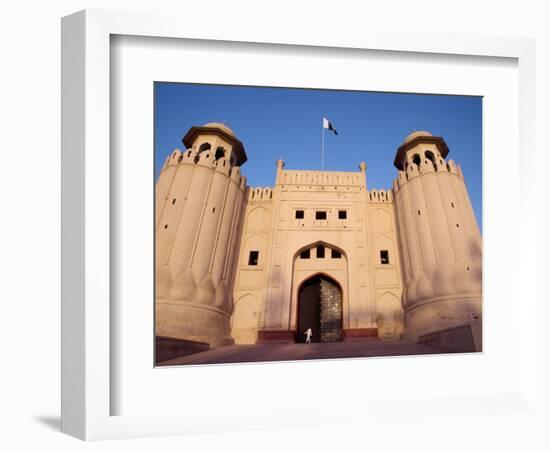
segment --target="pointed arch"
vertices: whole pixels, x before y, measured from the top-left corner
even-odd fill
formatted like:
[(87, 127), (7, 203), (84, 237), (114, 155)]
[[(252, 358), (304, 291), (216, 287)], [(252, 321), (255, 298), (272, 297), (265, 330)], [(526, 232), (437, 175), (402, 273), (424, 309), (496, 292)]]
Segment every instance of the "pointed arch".
[(231, 332), (236, 344), (254, 344), (257, 340), (257, 336), (259, 325), (261, 303), (258, 297), (250, 293), (246, 293), (237, 299), (234, 306), (231, 321)]
[[(246, 225), (248, 230), (252, 230), (265, 229), (270, 225), (270, 213), (268, 209), (262, 206), (257, 206), (248, 213)], [(266, 221), (268, 222), (266, 226)]]
[(318, 272), (306, 278), (298, 287), (298, 297), (296, 314), (297, 318), (296, 337), (296, 342), (304, 342), (307, 331), (312, 337), (313, 342), (333, 342), (342, 340), (343, 326), (343, 290), (339, 282), (333, 277), (322, 272)]
[(294, 253), (293, 260), (294, 261), (299, 257), (301, 253), (309, 249), (312, 249), (321, 246), (323, 246), (327, 248), (336, 250), (338, 252), (347, 260), (347, 255), (345, 251), (341, 248), (335, 245), (322, 240), (316, 241), (301, 247)]
[(399, 339), (400, 336), (403, 330), (403, 309), (399, 298), (393, 291), (385, 291), (376, 296), (376, 319), (379, 337), (385, 339)]
[(390, 213), (386, 210), (382, 208), (376, 208), (373, 213), (373, 229), (376, 231), (389, 231), (393, 230), (393, 219)]

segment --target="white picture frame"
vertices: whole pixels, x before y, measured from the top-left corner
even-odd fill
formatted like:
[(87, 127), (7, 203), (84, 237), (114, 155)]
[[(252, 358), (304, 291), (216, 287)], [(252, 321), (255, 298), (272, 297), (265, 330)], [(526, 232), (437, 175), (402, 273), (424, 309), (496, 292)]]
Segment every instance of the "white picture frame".
[[(519, 149), (535, 149), (535, 44), (533, 39), (426, 33), (399, 33), (376, 30), (344, 33), (309, 27), (307, 35), (297, 30), (271, 32), (255, 27), (211, 30), (189, 21), (182, 27), (180, 18), (169, 15), (87, 10), (65, 17), (62, 23), (62, 147), (62, 428), (63, 432), (87, 440), (156, 436), (215, 431), (228, 431), (315, 424), (371, 418), (381, 415), (387, 418), (394, 418), (392, 402), (351, 402), (344, 413), (335, 410), (330, 402), (324, 402), (312, 416), (308, 408), (282, 402), (270, 411), (265, 408), (252, 414), (220, 407), (208, 415), (188, 411), (166, 414), (112, 414), (112, 393), (117, 388), (111, 377), (112, 353), (110, 337), (116, 324), (111, 319), (110, 299), (113, 280), (110, 279), (111, 241), (110, 189), (116, 173), (111, 173), (109, 148), (111, 141), (110, 118), (111, 92), (110, 88), (111, 36), (133, 36), (263, 44), (278, 44), (337, 49), (363, 49), (380, 51), (510, 58), (517, 60), (519, 81), (518, 111)], [(536, 261), (536, 236), (529, 231), (535, 228), (534, 158), (520, 158), (516, 208), (521, 217), (518, 241), (513, 243), (518, 258), (517, 283), (525, 287), (516, 325), (521, 331), (517, 350), (521, 363), (517, 382), (511, 390), (497, 394), (486, 395), (479, 393), (457, 398), (403, 399), (398, 416), (418, 414), (429, 401), (443, 416), (497, 413), (504, 408), (519, 413), (536, 412), (536, 354), (523, 344), (536, 340), (536, 329), (529, 325), (529, 311), (536, 310), (535, 269), (525, 261)], [(232, 420), (226, 420), (231, 411)]]

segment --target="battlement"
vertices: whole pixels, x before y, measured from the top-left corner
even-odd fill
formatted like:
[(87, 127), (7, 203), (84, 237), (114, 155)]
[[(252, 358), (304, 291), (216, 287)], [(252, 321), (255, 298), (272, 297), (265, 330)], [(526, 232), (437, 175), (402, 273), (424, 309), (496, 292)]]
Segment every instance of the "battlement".
[(367, 198), (368, 203), (393, 203), (393, 193), (391, 189), (389, 190), (379, 189), (381, 190), (373, 189), (368, 191)]
[(273, 197), (273, 188), (267, 187), (250, 187), (248, 194), (248, 201), (270, 201)]
[(246, 177), (242, 176), (238, 166), (231, 167), (230, 162), (226, 157), (216, 158), (214, 153), (209, 150), (198, 152), (195, 149), (191, 148), (182, 152), (180, 149), (175, 149), (167, 157), (161, 170), (161, 173), (169, 167), (183, 165), (191, 165), (200, 166), (221, 172), (232, 179), (244, 189), (246, 182)]
[(281, 170), (277, 183), (281, 185), (304, 185), (313, 186), (317, 185), (321, 186), (365, 187), (365, 182), (364, 175), (360, 172), (349, 172), (298, 170)]
[(435, 165), (431, 161), (425, 160), (420, 164), (409, 164), (405, 171), (401, 170), (398, 173), (397, 184), (400, 186), (410, 180), (420, 175), (435, 172), (444, 172), (453, 174), (463, 179), (463, 174), (459, 165), (458, 167), (452, 159), (446, 163), (437, 162)]

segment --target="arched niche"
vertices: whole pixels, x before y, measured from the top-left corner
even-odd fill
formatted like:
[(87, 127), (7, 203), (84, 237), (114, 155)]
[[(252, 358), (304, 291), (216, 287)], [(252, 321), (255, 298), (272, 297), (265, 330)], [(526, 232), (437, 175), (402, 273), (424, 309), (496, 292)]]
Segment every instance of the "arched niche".
[[(382, 234), (375, 237), (373, 241), (373, 247), (375, 262), (377, 264), (390, 264), (392, 265), (397, 263), (396, 259), (397, 255), (395, 249), (394, 240), (387, 235)], [(384, 251), (388, 252), (388, 260), (384, 262), (381, 259), (381, 252)]]
[(378, 336), (382, 339), (399, 339), (403, 330), (403, 310), (399, 298), (392, 292), (386, 291), (376, 297), (376, 320), (378, 328)]
[(374, 231), (389, 231), (393, 230), (393, 220), (391, 214), (383, 208), (377, 208), (374, 212), (372, 218), (373, 218), (372, 227)]
[(233, 311), (231, 321), (231, 334), (235, 341), (235, 344), (256, 344), (259, 325), (260, 310), (261, 306), (260, 301), (257, 297), (251, 294), (245, 294), (236, 301)]
[(250, 211), (247, 218), (246, 225), (246, 230), (261, 230), (263, 229), (268, 230), (271, 225), (270, 214), (266, 207), (258, 206)]
[(249, 260), (250, 252), (258, 252), (257, 257), (257, 262), (253, 265), (259, 266), (263, 266), (265, 261), (266, 251), (266, 246), (267, 236), (259, 233), (255, 233), (248, 235), (244, 243), (244, 258), (245, 256), (244, 264), (246, 265)]

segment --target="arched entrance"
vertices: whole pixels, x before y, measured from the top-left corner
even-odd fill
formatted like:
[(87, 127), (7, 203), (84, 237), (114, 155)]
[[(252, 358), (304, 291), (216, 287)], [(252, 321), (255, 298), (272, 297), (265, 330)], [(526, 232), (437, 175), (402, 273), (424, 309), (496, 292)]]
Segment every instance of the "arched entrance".
[(306, 339), (305, 333), (308, 328), (312, 328), (312, 342), (336, 342), (342, 340), (342, 292), (340, 287), (336, 281), (325, 275), (320, 274), (312, 277), (303, 282), (298, 293), (298, 301), (297, 324), (296, 342), (303, 343)]

